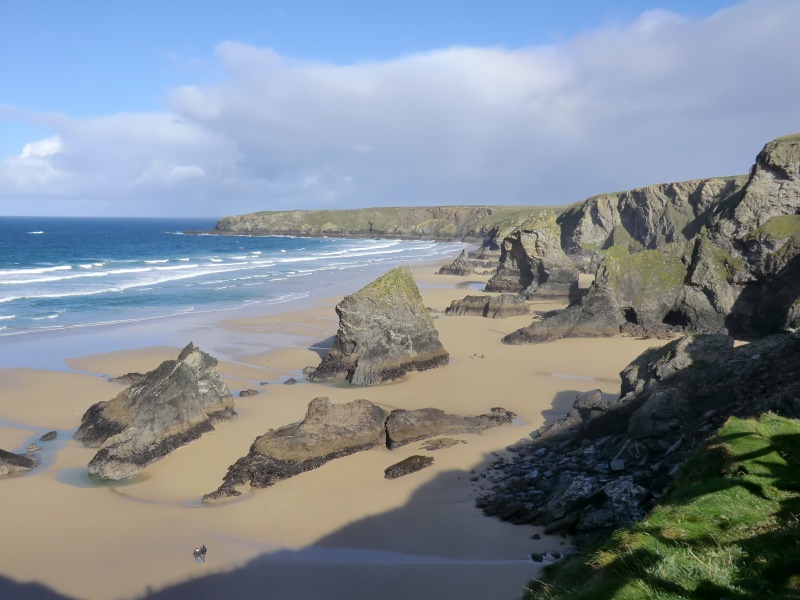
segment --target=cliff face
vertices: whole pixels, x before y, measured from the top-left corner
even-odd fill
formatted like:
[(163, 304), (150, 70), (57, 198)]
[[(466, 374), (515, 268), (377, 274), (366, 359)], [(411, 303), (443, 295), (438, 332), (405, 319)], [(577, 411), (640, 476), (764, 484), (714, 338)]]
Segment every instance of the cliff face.
[(544, 209), (539, 207), (469, 206), (447, 206), (443, 207), (404, 207), (339, 210), (264, 212), (225, 217), (217, 223), (214, 232), (219, 234), (264, 235), (332, 236), (443, 240), (460, 240), (482, 243), (485, 239), (489, 245), (527, 219), (531, 215)]
[[(510, 343), (533, 342), (564, 336), (610, 334), (627, 327), (649, 335), (670, 332), (727, 333), (750, 338), (800, 326), (800, 200), (800, 134), (776, 139), (763, 148), (744, 186), (738, 188), (735, 180), (709, 180), (695, 187), (681, 211), (657, 201), (638, 215), (661, 213), (661, 217), (624, 222), (618, 205), (592, 200), (570, 214), (584, 216), (583, 220), (573, 218), (574, 229), (570, 231), (562, 218), (562, 239), (575, 248), (576, 240), (601, 239), (609, 232), (602, 247), (620, 239), (616, 232), (622, 230), (629, 236), (627, 245), (615, 244), (617, 251), (604, 253), (593, 284), (585, 297), (560, 314), (510, 334), (505, 340)], [(608, 208), (603, 219), (590, 218), (599, 206)], [(667, 219), (667, 214), (696, 215), (693, 219)], [(638, 246), (655, 248), (627, 254)], [(650, 224), (637, 230), (633, 222)], [(724, 189), (731, 194), (719, 198)]]

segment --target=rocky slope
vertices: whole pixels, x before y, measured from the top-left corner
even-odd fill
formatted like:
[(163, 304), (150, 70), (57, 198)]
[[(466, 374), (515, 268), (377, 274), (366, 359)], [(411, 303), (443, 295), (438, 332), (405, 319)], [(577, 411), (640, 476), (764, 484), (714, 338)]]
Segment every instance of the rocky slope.
[(92, 405), (83, 416), (74, 438), (90, 447), (100, 447), (89, 463), (89, 472), (104, 479), (118, 480), (135, 475), (145, 467), (214, 428), (213, 423), (235, 417), (233, 396), (220, 378), (217, 369), (217, 360), (189, 343), (181, 352), (176, 360), (165, 361), (112, 399)]
[(545, 426), (512, 448), (512, 457), (496, 462), (487, 474), (496, 487), (478, 501), (485, 512), (518, 523), (543, 524), (549, 532), (568, 532), (591, 538), (601, 536), (622, 525), (638, 521), (675, 480), (688, 457), (732, 415), (749, 418), (770, 411), (787, 417), (800, 418), (800, 334), (778, 334), (734, 348), (733, 339), (723, 335), (690, 335), (642, 354), (621, 373), (621, 392), (618, 398), (604, 397), (597, 389), (578, 396), (570, 413), (555, 424)]
[(307, 376), (313, 381), (341, 379), (355, 385), (372, 385), (401, 378), (410, 371), (420, 371), (448, 364), (449, 355), (442, 345), (430, 316), (424, 304), (409, 267), (397, 267), (355, 293), (344, 298), (335, 308), (339, 318), (339, 327), (333, 346), (315, 370)]
[(0, 477), (16, 473), (24, 472), (32, 469), (37, 466), (40, 462), (38, 458), (31, 454), (17, 454), (0, 449)]

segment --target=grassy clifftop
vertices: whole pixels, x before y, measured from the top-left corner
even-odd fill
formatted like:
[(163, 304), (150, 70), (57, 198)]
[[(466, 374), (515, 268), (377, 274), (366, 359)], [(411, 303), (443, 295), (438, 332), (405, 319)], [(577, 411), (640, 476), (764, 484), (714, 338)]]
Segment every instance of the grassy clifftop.
[(214, 231), (221, 234), (262, 235), (343, 236), (352, 237), (385, 237), (419, 239), (478, 241), (488, 237), (494, 239), (536, 214), (547, 212), (555, 213), (557, 209), (532, 206), (440, 206), (436, 207), (391, 207), (345, 210), (305, 210), (272, 212), (267, 211), (227, 217), (218, 222)]
[(748, 598), (800, 598), (800, 422), (767, 413), (757, 420), (732, 418), (694, 459), (687, 464), (674, 488), (645, 520), (629, 528), (619, 530), (600, 548), (578, 554), (545, 569), (542, 579), (531, 582), (523, 599), (577, 600), (602, 599), (607, 600), (725, 598), (733, 600)]

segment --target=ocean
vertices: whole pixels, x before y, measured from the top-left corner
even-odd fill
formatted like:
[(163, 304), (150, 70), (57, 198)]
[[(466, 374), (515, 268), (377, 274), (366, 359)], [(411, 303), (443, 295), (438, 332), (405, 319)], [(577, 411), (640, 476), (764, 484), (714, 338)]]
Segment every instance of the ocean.
[[(91, 329), (122, 333), (121, 326), (148, 321), (158, 324), (169, 317), (194, 316), (249, 308), (263, 311), (297, 307), (300, 302), (351, 292), (397, 265), (448, 260), (455, 257), (465, 244), (443, 242), (275, 236), (223, 236), (207, 234), (216, 222), (212, 219), (145, 219), (0, 217), (0, 366), (25, 366), (13, 348), (32, 348), (30, 340), (51, 344), (70, 343), (78, 338), (66, 336), (66, 332)], [(23, 354), (37, 355), (35, 349)]]

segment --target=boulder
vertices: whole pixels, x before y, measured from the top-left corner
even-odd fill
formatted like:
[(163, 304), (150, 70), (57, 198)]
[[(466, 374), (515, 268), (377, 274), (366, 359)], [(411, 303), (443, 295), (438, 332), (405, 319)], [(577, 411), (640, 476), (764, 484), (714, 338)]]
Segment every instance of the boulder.
[(0, 477), (6, 476), (12, 474), (24, 472), (32, 469), (40, 463), (39, 459), (30, 454), (17, 454), (0, 449)]
[(467, 257), (466, 250), (462, 248), (462, 251), (454, 261), (448, 265), (444, 265), (439, 269), (438, 274), (446, 275), (467, 276), (473, 272), (473, 268)]
[(132, 384), (113, 399), (92, 405), (83, 416), (74, 438), (91, 447), (99, 447), (98, 451), (89, 463), (89, 472), (104, 479), (118, 480), (135, 475), (146, 466), (213, 429), (213, 423), (235, 417), (233, 396), (220, 378), (217, 368), (217, 360), (189, 343), (180, 353), (177, 360), (164, 361), (160, 366), (146, 374), (140, 382)]
[(529, 298), (573, 301), (579, 297), (578, 280), (578, 269), (561, 248), (560, 232), (553, 213), (545, 212), (535, 215), (510, 233), (502, 242), (500, 259), (496, 273), (487, 283), (485, 291), (519, 293)]
[(389, 479), (393, 479), (413, 473), (421, 470), (432, 465), (434, 461), (433, 457), (418, 455), (413, 455), (385, 469), (384, 474), (385, 478)]
[(364, 450), (385, 445), (386, 436), (385, 429), (386, 411), (366, 400), (357, 400), (344, 404), (332, 404), (327, 397), (320, 397), (310, 401), (305, 418), (301, 421), (264, 434), (256, 439), (251, 446), (248, 454), (238, 460), (229, 468), (221, 486), (217, 491), (204, 496), (203, 502), (212, 502), (221, 497), (237, 495), (235, 488), (246, 484), (258, 488), (267, 487), (279, 481), (318, 467), (331, 460)]
[(359, 386), (373, 385), (401, 378), (411, 371), (420, 371), (448, 364), (449, 355), (440, 342), (437, 331), (420, 295), (410, 268), (403, 266), (392, 270), (355, 293), (344, 298), (335, 308), (339, 319), (339, 328), (332, 347), (315, 370), (307, 376), (313, 381), (340, 379)]
[(521, 295), (504, 293), (497, 295), (467, 296), (460, 300), (453, 300), (444, 313), (449, 316), (480, 316), (490, 318), (501, 318), (529, 314), (529, 306)]

